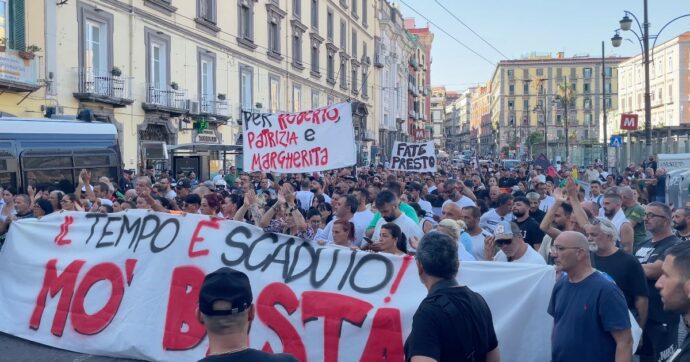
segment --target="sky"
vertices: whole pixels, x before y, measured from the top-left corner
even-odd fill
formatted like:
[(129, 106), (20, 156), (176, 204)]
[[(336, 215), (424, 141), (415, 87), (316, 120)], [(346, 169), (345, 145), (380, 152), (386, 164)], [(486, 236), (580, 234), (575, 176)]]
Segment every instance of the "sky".
[[(632, 12), (642, 23), (643, 19), (643, 0), (482, 0), (478, 1), (458, 0), (389, 0), (399, 5), (404, 17), (415, 17), (417, 27), (424, 27), (428, 23), (415, 10), (435, 24), (429, 24), (434, 36), (432, 48), (431, 85), (444, 85), (450, 90), (460, 91), (489, 80), (498, 61), (506, 59), (519, 59), (531, 53), (550, 53), (554, 56), (561, 51), (567, 56), (588, 54), (593, 57), (601, 57), (601, 40), (605, 41), (606, 56), (632, 56), (640, 53), (641, 49), (635, 35), (629, 32), (620, 32), (624, 39), (630, 39), (634, 42), (625, 41), (618, 49), (612, 46), (610, 40), (618, 27), (625, 10)], [(676, 17), (690, 13), (690, 0), (649, 0), (648, 9), (651, 35), (658, 34), (662, 26)], [(663, 30), (658, 40), (657, 45), (690, 29), (690, 16), (675, 21)], [(442, 8), (438, 3), (442, 5), (499, 51), (493, 49)], [(483, 59), (458, 43), (453, 37), (488, 60)], [(446, 35), (443, 30), (453, 36)]]

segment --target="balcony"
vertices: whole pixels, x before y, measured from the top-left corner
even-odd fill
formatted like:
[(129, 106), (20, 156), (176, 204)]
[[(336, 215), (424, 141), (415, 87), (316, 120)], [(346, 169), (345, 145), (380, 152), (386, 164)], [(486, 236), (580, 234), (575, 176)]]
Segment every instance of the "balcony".
[(91, 68), (77, 68), (77, 75), (78, 91), (73, 93), (74, 97), (81, 101), (105, 103), (111, 105), (116, 108), (124, 107), (132, 104), (134, 100), (131, 95), (131, 86), (132, 78), (123, 76), (114, 76), (108, 73), (98, 72)]
[(0, 54), (0, 89), (4, 91), (23, 92), (32, 92), (42, 87), (38, 80), (38, 59), (24, 59), (20, 57), (18, 51), (8, 49)]
[(230, 117), (230, 108), (229, 104), (227, 100), (216, 100), (214, 97), (202, 95), (200, 98), (200, 115), (209, 117), (213, 117), (222, 122), (227, 121)]
[(410, 67), (411, 65), (415, 71), (419, 71), (420, 68), (419, 67), (417, 60), (413, 57), (411, 57), (409, 63)]
[(382, 56), (380, 51), (377, 51), (374, 57), (374, 66), (377, 68), (382, 68), (384, 67), (383, 56)]
[(187, 112), (185, 103), (186, 93), (184, 90), (176, 90), (168, 87), (164, 88), (148, 84), (146, 90), (146, 102), (142, 104), (142, 108), (146, 111), (158, 111), (167, 112), (173, 115), (181, 115)]
[(370, 142), (376, 141), (375, 140), (375, 136), (374, 132), (368, 129), (367, 129), (362, 133), (363, 141)]

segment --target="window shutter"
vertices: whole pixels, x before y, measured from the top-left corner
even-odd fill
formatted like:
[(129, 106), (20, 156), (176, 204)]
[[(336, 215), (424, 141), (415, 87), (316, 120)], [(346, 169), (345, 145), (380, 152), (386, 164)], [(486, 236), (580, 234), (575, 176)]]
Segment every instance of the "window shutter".
[(13, 0), (10, 2), (11, 10), (10, 8), (11, 24), (11, 30), (9, 42), (10, 42), (10, 48), (17, 50), (23, 51), (26, 49), (25, 26), (25, 4), (24, 0)]

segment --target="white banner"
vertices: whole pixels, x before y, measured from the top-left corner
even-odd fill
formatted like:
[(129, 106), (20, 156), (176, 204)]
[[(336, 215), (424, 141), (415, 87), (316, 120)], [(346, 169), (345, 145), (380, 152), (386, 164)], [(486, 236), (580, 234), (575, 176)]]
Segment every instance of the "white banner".
[(436, 172), (436, 158), (434, 145), (432, 141), (421, 143), (415, 143), (401, 142), (395, 141), (393, 147), (390, 165), (390, 169), (399, 171), (418, 172)]
[(356, 151), (351, 104), (346, 102), (298, 113), (260, 113), (242, 112), (244, 170), (248, 172), (255, 171), (289, 173), (322, 171), (350, 166), (356, 164)]
[[(412, 316), (427, 292), (420, 282), (413, 258), (318, 246), (300, 239), (269, 233), (247, 224), (195, 215), (180, 216), (133, 210), (124, 213), (104, 215), (69, 212), (52, 214), (40, 220), (21, 220), (13, 224), (0, 256), (0, 331), (57, 348), (93, 354), (161, 361), (193, 361), (205, 356), (208, 346), (203, 327), (194, 317), (198, 294), (204, 275), (225, 265), (247, 272), (252, 285), (256, 314), (250, 336), (251, 346), (259, 349), (291, 353), (301, 361), (403, 361), (403, 342), (411, 330)], [(555, 277), (553, 267), (489, 262), (462, 262), (458, 280), (484, 296), (491, 308), (503, 361), (549, 361), (552, 318), (546, 312)]]

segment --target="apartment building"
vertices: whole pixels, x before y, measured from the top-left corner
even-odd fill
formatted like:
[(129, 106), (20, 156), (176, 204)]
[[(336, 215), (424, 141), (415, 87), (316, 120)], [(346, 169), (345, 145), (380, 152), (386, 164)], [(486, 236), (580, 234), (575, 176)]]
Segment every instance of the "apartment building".
[[(26, 81), (17, 93), (0, 97), (1, 110), (20, 116), (41, 116), (48, 107), (52, 113), (83, 114), (97, 121), (113, 123), (119, 131), (124, 167), (141, 169), (150, 164), (158, 168), (196, 169), (203, 178), (232, 159), (226, 152), (241, 139), (240, 110), (255, 110), (264, 112), (297, 111), (348, 100), (376, 110), (377, 102), (372, 79), (376, 79), (373, 61), (377, 0), (232, 0), (80, 0), (67, 2), (3, 0), (0, 5), (17, 12), (19, 7), (25, 8), (25, 48), (34, 42), (45, 51), (36, 51), (35, 64), (26, 66)], [(355, 122), (358, 147), (363, 160), (368, 158), (372, 142), (367, 141), (367, 132), (378, 130), (377, 117), (366, 117), (366, 110)], [(20, 90), (41, 87), (30, 95), (31, 101), (12, 106), (23, 95)], [(21, 44), (11, 36), (10, 56)], [(11, 23), (5, 32), (14, 34), (19, 27)]]
[[(574, 56), (567, 59), (562, 52), (553, 57), (549, 54), (532, 54), (522, 59), (501, 61), (497, 65), (490, 82), (491, 92), (491, 123), (496, 132), (500, 152), (507, 156), (520, 157), (544, 151), (544, 139), (548, 139), (549, 155), (565, 157), (565, 139), (568, 137), (571, 160), (578, 164), (585, 164), (601, 156), (601, 121), (604, 109), (613, 110), (617, 108), (618, 82), (617, 65), (628, 58), (612, 57), (606, 58), (604, 71), (601, 65), (603, 59), (586, 56)], [(602, 86), (602, 73), (605, 73), (606, 80)]]

